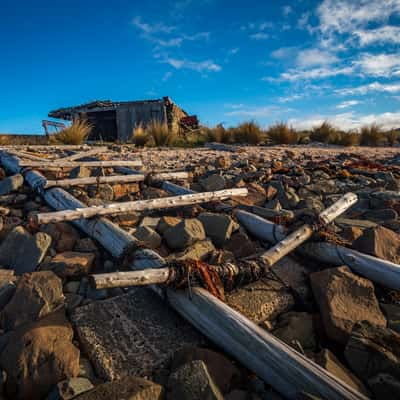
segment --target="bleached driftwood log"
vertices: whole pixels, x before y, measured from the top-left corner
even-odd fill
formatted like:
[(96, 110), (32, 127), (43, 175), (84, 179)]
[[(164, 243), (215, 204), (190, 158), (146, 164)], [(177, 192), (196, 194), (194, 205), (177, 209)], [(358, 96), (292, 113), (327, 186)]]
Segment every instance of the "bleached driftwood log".
[(250, 208), (251, 212), (255, 214), (264, 218), (269, 218), (282, 217), (286, 219), (290, 220), (294, 219), (295, 215), (293, 211), (284, 209), (278, 210), (271, 209), (263, 207), (257, 206), (252, 206), (248, 208)]
[(55, 212), (43, 213), (36, 214), (32, 217), (35, 224), (42, 224), (65, 221), (70, 221), (82, 218), (89, 218), (102, 215), (113, 215), (130, 212), (169, 208), (192, 205), (235, 197), (246, 196), (248, 193), (247, 189), (239, 188), (241, 189), (229, 189), (212, 192), (208, 192), (161, 198), (126, 202), (108, 204), (99, 206), (85, 207)]
[(48, 180), (44, 188), (56, 187), (54, 186), (62, 187), (66, 187), (84, 185), (98, 184), (111, 183), (128, 183), (144, 181), (145, 177), (144, 175), (139, 174), (137, 175), (124, 175), (108, 176), (104, 176), (81, 178), (66, 179), (54, 180)]
[(150, 173), (148, 176), (150, 183), (155, 182), (165, 181), (172, 180), (185, 180), (189, 179), (190, 175), (188, 172), (182, 171), (176, 172), (170, 171), (172, 172), (164, 172)]
[(58, 161), (71, 161), (78, 160), (82, 158), (106, 152), (108, 148), (104, 146), (98, 146), (83, 152), (79, 152), (71, 155), (69, 156), (63, 157), (57, 160)]
[(55, 150), (82, 150), (90, 148), (91, 147), (86, 144), (81, 144), (83, 145), (6, 145), (0, 146), (0, 149), (3, 150), (7, 151), (10, 149), (26, 149), (27, 151), (32, 150), (42, 150), (46, 151)]
[[(371, 256), (330, 243), (317, 243), (303, 244), (299, 249), (300, 253), (304, 250), (305, 254), (315, 259), (333, 266), (347, 265), (357, 273), (371, 280), (389, 288), (400, 290), (400, 265)], [(245, 211), (238, 211), (236, 214), (239, 223), (260, 240), (274, 244), (283, 239), (285, 235), (285, 231), (283, 227), (261, 218), (255, 215)]]
[[(126, 160), (121, 161), (117, 160), (101, 161), (73, 161), (53, 160), (50, 165), (53, 168), (72, 168), (84, 166), (85, 167), (103, 167), (126, 166), (142, 166), (142, 162), (139, 160), (126, 161)], [(43, 168), (49, 167), (49, 162), (29, 161), (20, 161), (19, 165), (22, 167)]]
[(173, 183), (168, 181), (164, 181), (161, 186), (162, 189), (176, 195), (180, 195), (191, 194), (198, 193), (192, 190)]
[(48, 162), (52, 161), (52, 160), (37, 156), (27, 153), (24, 152), (20, 150), (19, 151), (11, 149), (7, 150), (8, 154), (9, 153), (26, 159), (36, 161), (44, 162)]
[(296, 230), (261, 255), (261, 258), (268, 267), (270, 267), (310, 238), (315, 230), (319, 229), (321, 225), (326, 225), (332, 222), (337, 217), (346, 211), (359, 200), (354, 193), (347, 193), (325, 210), (318, 215), (319, 223), (312, 226), (306, 224)]

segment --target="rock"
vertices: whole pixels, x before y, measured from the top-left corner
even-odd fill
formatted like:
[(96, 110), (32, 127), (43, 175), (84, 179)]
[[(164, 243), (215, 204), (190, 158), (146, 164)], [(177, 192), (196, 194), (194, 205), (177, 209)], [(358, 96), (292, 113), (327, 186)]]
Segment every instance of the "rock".
[(92, 390), (75, 397), (74, 400), (161, 400), (164, 398), (163, 393), (163, 387), (148, 380), (132, 376), (128, 376), (119, 380), (104, 383), (97, 386)]
[(373, 325), (366, 321), (363, 321), (355, 325), (345, 349), (344, 354), (347, 362), (356, 375), (362, 380), (366, 381), (380, 373), (385, 373), (391, 375), (398, 380), (400, 379), (400, 334), (388, 328)]
[(140, 191), (139, 184), (137, 183), (126, 183), (122, 184), (115, 184), (112, 186), (114, 195), (114, 200), (119, 200), (123, 198), (124, 196), (137, 193)]
[(199, 220), (195, 219), (185, 219), (178, 224), (170, 228), (165, 231), (163, 236), (166, 241), (167, 245), (172, 249), (181, 250), (199, 240), (204, 240), (206, 237), (203, 225)]
[(72, 277), (76, 277), (89, 274), (91, 270), (95, 257), (95, 255), (90, 253), (74, 252), (70, 251), (57, 254), (44, 269), (51, 270), (57, 275), (63, 278)]
[(85, 299), (81, 295), (73, 293), (66, 293), (65, 298), (65, 302), (67, 311), (72, 312), (76, 307), (80, 306), (82, 302)]
[(140, 225), (141, 226), (150, 227), (148, 228), (156, 229), (160, 220), (160, 218), (156, 217), (150, 217), (146, 216), (141, 220)]
[(89, 379), (90, 381), (94, 381), (96, 380), (96, 376), (94, 372), (93, 368), (89, 360), (88, 359), (81, 356), (80, 359), (80, 368), (78, 376), (81, 377)]
[(230, 238), (234, 227), (234, 223), (231, 217), (225, 214), (219, 214), (207, 212), (206, 213), (202, 213), (197, 217), (203, 225), (206, 235), (211, 238), (212, 242), (218, 247), (222, 247), (226, 241)]
[(171, 195), (167, 192), (159, 188), (149, 187), (145, 187), (141, 192), (142, 197), (145, 199), (152, 199), (170, 196)]
[(43, 232), (39, 232), (33, 235), (32, 235), (21, 226), (17, 226), (7, 236), (0, 246), (0, 265), (7, 268), (14, 270), (17, 275), (23, 274), (25, 272), (33, 272), (43, 259), (51, 243), (51, 237)]
[(380, 373), (372, 378), (368, 380), (368, 384), (373, 394), (376, 399), (400, 399), (400, 380), (394, 378), (392, 375), (384, 373)]
[(16, 283), (15, 285), (16, 278), (13, 270), (6, 270), (0, 269), (0, 313), (11, 299), (15, 292), (16, 288)]
[(64, 304), (64, 299), (61, 280), (51, 271), (41, 271), (22, 275), (18, 283), (14, 295), (3, 311), (1, 317), (3, 329), (11, 330), (23, 324), (35, 321), (51, 313)]
[(164, 234), (164, 232), (169, 228), (177, 225), (183, 220), (180, 218), (168, 216), (164, 216), (160, 218), (156, 229), (160, 234)]
[(279, 193), (277, 197), (283, 208), (288, 209), (290, 209), (295, 208), (300, 201), (300, 197), (298, 196), (294, 188), (289, 187), (289, 188)]
[(160, 236), (156, 231), (151, 228), (147, 226), (139, 226), (132, 235), (141, 242), (147, 247), (154, 249), (160, 247), (161, 243), (162, 240)]
[(45, 232), (51, 236), (55, 244), (55, 248), (57, 252), (73, 251), (75, 245), (80, 238), (79, 232), (70, 224), (65, 222), (61, 222), (57, 223), (53, 223), (42, 226), (40, 228), (41, 231)]
[(378, 302), (375, 296), (373, 283), (368, 280), (352, 273), (346, 265), (341, 267), (328, 269), (310, 274), (311, 284), (315, 299), (319, 307), (324, 327), (328, 337), (332, 340), (344, 344), (346, 343), (355, 323), (365, 320), (380, 326), (386, 326), (386, 320), (379, 308)]
[(13, 191), (15, 191), (19, 189), (23, 184), (24, 180), (23, 176), (20, 174), (15, 174), (17, 175), (10, 176), (5, 178), (0, 181), (0, 195), (5, 195)]
[(235, 198), (236, 203), (252, 206), (252, 205), (261, 206), (265, 203), (267, 198), (265, 189), (260, 185), (255, 183), (251, 183), (245, 186), (248, 190), (248, 195), (244, 197), (241, 197)]
[(88, 357), (100, 378), (107, 380), (116, 380), (128, 375), (147, 377), (151, 376), (155, 371), (167, 364), (171, 356), (178, 350), (187, 346), (198, 346), (203, 339), (192, 327), (151, 291), (145, 288), (132, 288), (127, 294), (92, 303), (76, 308), (70, 316), (83, 353)]
[(394, 262), (398, 264), (400, 261), (400, 235), (388, 229), (381, 226), (364, 230), (364, 234), (353, 243), (353, 248), (363, 253), (369, 254), (379, 258)]
[(363, 218), (381, 223), (384, 221), (396, 220), (398, 218), (398, 214), (395, 210), (388, 208), (390, 209), (384, 209), (370, 210), (363, 214)]
[(279, 314), (289, 311), (294, 305), (294, 300), (290, 291), (279, 282), (271, 280), (264, 279), (247, 285), (226, 294), (226, 301), (229, 306), (235, 309), (257, 324), (259, 324), (264, 321), (272, 321), (276, 319)]
[(388, 325), (388, 329), (389, 328), (395, 331), (400, 334), (400, 305), (384, 304), (381, 303), (380, 306), (384, 313), (386, 317)]
[(182, 252), (175, 254), (171, 255), (172, 259), (184, 260), (189, 259), (200, 260), (204, 261), (216, 249), (210, 240), (204, 240), (202, 241), (197, 241), (192, 245), (188, 247)]
[(183, 365), (170, 375), (168, 382), (169, 398), (177, 400), (223, 400), (223, 396), (209, 374), (206, 364), (200, 360), (195, 360)]
[(369, 395), (368, 391), (361, 381), (344, 366), (335, 356), (332, 352), (327, 349), (323, 349), (318, 353), (314, 353), (312, 357), (313, 361), (340, 379), (359, 392), (368, 396)]
[(231, 163), (229, 158), (224, 156), (218, 156), (220, 157), (216, 157), (215, 160), (214, 164), (216, 168), (224, 169), (228, 169), (230, 167)]
[(363, 232), (364, 231), (360, 228), (355, 226), (346, 226), (342, 231), (340, 236), (351, 244), (360, 237), (362, 236)]
[(116, 223), (122, 227), (129, 227), (136, 226), (138, 223), (140, 219), (140, 215), (137, 213), (131, 212), (128, 214), (120, 214), (113, 217), (113, 219)]
[(106, 202), (111, 202), (114, 198), (114, 194), (113, 187), (109, 184), (104, 183), (104, 184), (97, 185), (93, 185), (89, 186), (87, 192), (90, 197), (94, 197), (102, 200)]
[(232, 235), (225, 245), (225, 249), (233, 253), (236, 258), (242, 258), (247, 257), (256, 253), (257, 251), (257, 247), (254, 242), (250, 240), (248, 236), (243, 232), (237, 232)]
[(97, 253), (99, 250), (93, 239), (92, 239), (88, 237), (87, 238), (83, 238), (78, 240), (76, 243), (74, 247), (74, 251), (79, 252)]
[(171, 372), (175, 371), (183, 365), (191, 361), (200, 360), (204, 362), (211, 377), (222, 393), (226, 393), (232, 390), (232, 386), (240, 384), (242, 380), (242, 375), (240, 371), (231, 361), (221, 354), (205, 348), (193, 347), (188, 347), (180, 350), (174, 354), (171, 365)]
[(72, 344), (73, 330), (65, 318), (64, 312), (60, 310), (43, 318), (42, 320), (19, 327), (12, 335), (0, 357), (0, 365), (7, 373), (6, 389), (10, 398), (22, 400), (40, 400), (48, 393), (52, 386), (65, 379), (76, 376), (79, 371), (79, 350)]
[(68, 281), (64, 286), (64, 293), (71, 293), (75, 294), (79, 292), (78, 291), (80, 286), (80, 281)]
[(217, 174), (212, 174), (214, 175), (211, 175), (206, 178), (200, 180), (199, 182), (205, 191), (216, 191), (220, 190), (225, 189), (226, 185), (225, 179), (221, 176)]
[(71, 170), (69, 176), (70, 179), (81, 178), (86, 178), (91, 176), (91, 170), (87, 167), (83, 166), (79, 166), (72, 169)]
[(317, 344), (313, 324), (313, 316), (305, 312), (288, 312), (279, 316), (275, 328), (272, 333), (280, 339), (297, 350), (299, 350), (298, 342), (303, 350), (311, 350), (315, 349)]
[(89, 380), (85, 378), (80, 377), (71, 378), (60, 382), (55, 386), (54, 386), (49, 394), (46, 400), (67, 400), (74, 399), (78, 395), (88, 391), (94, 388), (93, 384)]
[(265, 190), (266, 196), (266, 201), (270, 201), (271, 200), (275, 197), (278, 192), (278, 191), (274, 186), (270, 185), (268, 185)]

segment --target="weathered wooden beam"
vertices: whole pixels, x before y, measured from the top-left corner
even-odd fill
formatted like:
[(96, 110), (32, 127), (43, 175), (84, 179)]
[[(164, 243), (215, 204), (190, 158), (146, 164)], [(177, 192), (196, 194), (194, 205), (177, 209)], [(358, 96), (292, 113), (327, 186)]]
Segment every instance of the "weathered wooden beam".
[[(400, 265), (358, 252), (354, 250), (330, 243), (311, 243), (303, 244), (299, 249), (299, 251), (310, 257), (330, 265), (338, 266), (346, 264), (357, 273), (371, 280), (389, 288), (400, 290)], [(281, 226), (268, 221), (248, 212), (240, 210), (236, 212), (236, 216), (240, 224), (260, 240), (274, 244), (281, 240), (285, 237), (285, 229)]]
[(104, 146), (99, 146), (89, 150), (73, 154), (69, 156), (63, 157), (59, 159), (56, 160), (59, 161), (71, 161), (78, 160), (82, 158), (92, 156), (97, 154), (107, 152), (108, 148)]
[(247, 189), (240, 188), (238, 189), (229, 189), (212, 192), (208, 192), (161, 198), (117, 203), (108, 204), (99, 206), (85, 207), (55, 212), (43, 213), (39, 213), (32, 216), (34, 224), (45, 224), (55, 222), (70, 221), (82, 218), (90, 218), (95, 216), (108, 215), (114, 215), (136, 211), (140, 211), (169, 208), (192, 205), (197, 204), (235, 197), (246, 196), (248, 193)]
[(42, 157), (40, 157), (27, 153), (24, 152), (20, 150), (19, 151), (11, 149), (8, 149), (7, 152), (14, 155), (30, 160), (44, 162), (48, 162), (52, 161), (51, 159), (47, 159)]
[(173, 171), (169, 172), (165, 172), (149, 173), (148, 178), (150, 183), (163, 181), (174, 180), (186, 180), (190, 178), (190, 174), (188, 172), (184, 171), (180, 171), (176, 172)]
[[(121, 161), (117, 160), (99, 161), (65, 161), (61, 160), (53, 160), (50, 165), (53, 168), (57, 167), (62, 168), (72, 168), (84, 166), (85, 167), (103, 167), (126, 166), (142, 166), (142, 162), (139, 160), (127, 161), (125, 160)], [(49, 167), (49, 162), (29, 161), (20, 161), (19, 165), (22, 167), (43, 168)]]
[(56, 187), (54, 186), (63, 187), (67, 187), (83, 185), (99, 184), (112, 183), (128, 183), (144, 181), (146, 176), (137, 174), (139, 175), (124, 175), (108, 176), (104, 176), (81, 178), (66, 179), (54, 180), (47, 180), (47, 183), (45, 184), (45, 188)]

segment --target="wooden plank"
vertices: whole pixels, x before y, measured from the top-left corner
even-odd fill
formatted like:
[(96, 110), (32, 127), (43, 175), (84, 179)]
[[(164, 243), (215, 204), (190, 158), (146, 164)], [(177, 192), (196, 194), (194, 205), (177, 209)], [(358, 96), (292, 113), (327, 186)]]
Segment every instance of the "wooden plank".
[(89, 150), (73, 154), (69, 156), (63, 157), (57, 160), (58, 161), (72, 161), (80, 159), (86, 157), (92, 156), (97, 154), (107, 152), (108, 148), (104, 146), (99, 146)]
[(99, 184), (110, 183), (128, 183), (144, 181), (145, 177), (144, 175), (118, 175), (114, 176), (104, 176), (81, 178), (68, 179), (54, 180), (48, 180), (44, 188), (56, 187), (54, 186), (63, 187), (67, 187), (83, 185)]
[[(61, 168), (65, 168), (86, 167), (103, 167), (126, 166), (142, 166), (142, 162), (139, 160), (127, 161), (125, 160), (121, 161), (117, 160), (99, 161), (65, 161), (61, 160), (53, 160), (50, 166), (53, 168), (57, 167)], [(23, 167), (41, 168), (45, 168), (49, 167), (49, 162), (27, 161), (20, 161), (20, 166)]]
[(227, 189), (214, 192), (207, 192), (191, 194), (186, 195), (144, 200), (115, 203), (104, 205), (88, 207), (80, 207), (63, 211), (44, 213), (39, 213), (32, 216), (32, 220), (37, 224), (45, 224), (54, 222), (71, 221), (82, 218), (89, 218), (102, 215), (116, 215), (136, 211), (140, 211), (169, 208), (192, 205), (224, 199), (232, 197), (246, 196), (249, 192), (244, 187), (237, 189)]

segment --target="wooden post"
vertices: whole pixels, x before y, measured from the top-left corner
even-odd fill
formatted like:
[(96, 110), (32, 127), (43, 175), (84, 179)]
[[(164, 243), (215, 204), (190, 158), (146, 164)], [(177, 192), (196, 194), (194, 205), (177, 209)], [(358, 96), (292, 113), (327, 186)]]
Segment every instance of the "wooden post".
[(246, 196), (248, 192), (247, 189), (239, 188), (241, 189), (229, 189), (212, 192), (199, 193), (154, 199), (116, 203), (109, 204), (100, 206), (84, 207), (74, 209), (55, 212), (43, 213), (39, 213), (32, 216), (33, 220), (36, 224), (42, 224), (65, 221), (70, 221), (82, 218), (90, 218), (94, 216), (107, 215), (113, 215), (135, 211), (140, 211), (169, 208), (192, 205), (224, 199), (232, 197)]

